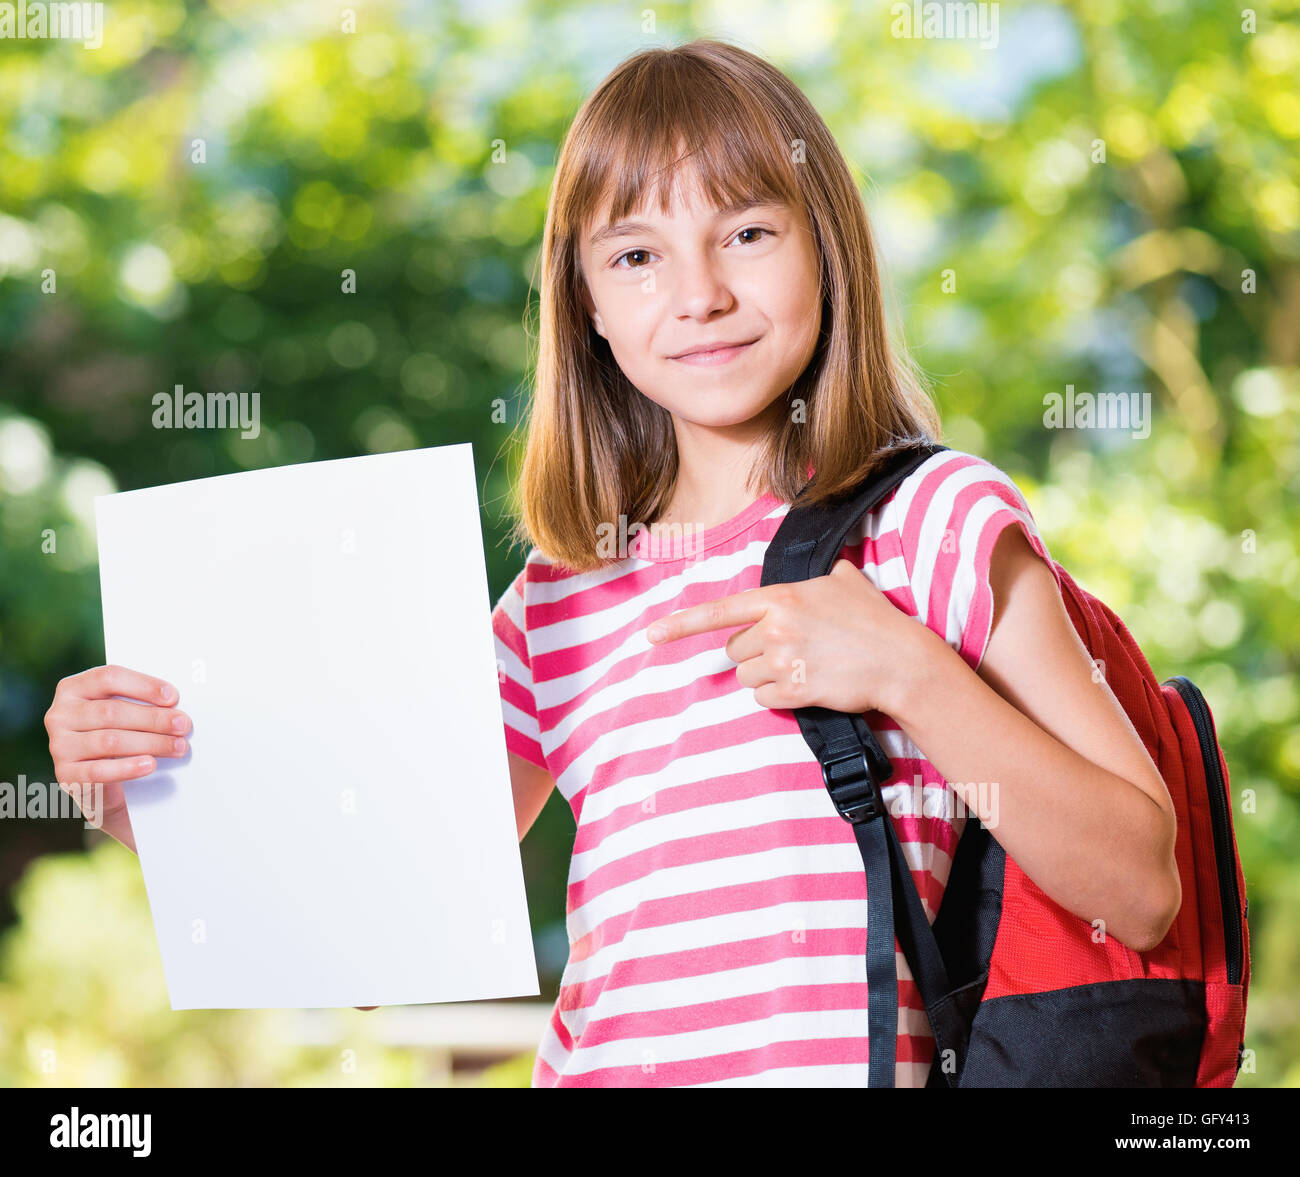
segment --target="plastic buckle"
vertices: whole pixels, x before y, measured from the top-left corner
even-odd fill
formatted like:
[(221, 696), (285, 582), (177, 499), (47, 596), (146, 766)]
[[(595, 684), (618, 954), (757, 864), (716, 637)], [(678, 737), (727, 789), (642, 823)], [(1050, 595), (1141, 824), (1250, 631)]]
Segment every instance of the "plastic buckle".
[[(851, 823), (870, 820), (880, 816), (885, 812), (884, 799), (867, 763), (865, 750), (859, 749), (821, 763), (823, 781), (839, 814)], [(855, 762), (861, 765), (861, 772), (848, 779), (831, 783), (830, 770), (840, 765)]]

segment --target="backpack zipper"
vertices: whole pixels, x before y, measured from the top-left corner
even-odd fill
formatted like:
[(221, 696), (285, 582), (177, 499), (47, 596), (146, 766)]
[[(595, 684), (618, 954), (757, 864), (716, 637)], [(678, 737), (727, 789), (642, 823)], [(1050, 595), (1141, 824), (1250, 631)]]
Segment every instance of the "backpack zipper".
[(1202, 693), (1189, 678), (1178, 674), (1165, 681), (1173, 685), (1186, 705), (1196, 730), (1207, 781), (1211, 811), (1217, 872), (1223, 916), (1228, 984), (1239, 984), (1241, 980), (1243, 951), (1241, 917), (1228, 798), (1220, 767), (1217, 740), (1212, 716)]

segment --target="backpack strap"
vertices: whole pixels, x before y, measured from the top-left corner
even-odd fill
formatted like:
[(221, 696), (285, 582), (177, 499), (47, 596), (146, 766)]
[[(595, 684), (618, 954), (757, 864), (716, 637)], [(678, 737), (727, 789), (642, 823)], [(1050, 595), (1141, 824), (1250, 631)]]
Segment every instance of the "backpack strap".
[[(893, 766), (862, 717), (818, 707), (794, 708), (802, 734), (820, 763), (825, 784), (837, 812), (852, 824), (867, 876), (868, 912), (866, 963), (868, 986), (869, 1087), (894, 1087), (895, 1076), (898, 999), (895, 933), (925, 1002), (939, 1050), (958, 1047), (957, 1029), (941, 1011), (950, 988), (942, 956), (882, 797), (881, 786), (893, 776)], [(862, 484), (853, 491), (819, 504), (801, 503), (807, 487), (795, 499), (766, 550), (761, 585), (805, 580), (830, 573), (851, 529), (925, 460), (948, 447), (926, 442), (892, 449)]]

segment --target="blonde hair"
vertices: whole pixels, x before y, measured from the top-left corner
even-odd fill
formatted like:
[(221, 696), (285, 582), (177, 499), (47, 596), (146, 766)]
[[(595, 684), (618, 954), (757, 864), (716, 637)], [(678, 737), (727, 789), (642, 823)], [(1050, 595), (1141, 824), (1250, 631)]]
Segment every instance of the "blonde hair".
[(760, 448), (749, 483), (790, 502), (816, 473), (805, 501), (819, 501), (845, 491), (864, 478), (891, 448), (940, 439), (939, 416), (903, 347), (890, 347), (875, 246), (863, 201), (830, 130), (799, 88), (777, 68), (739, 46), (702, 38), (678, 47), (640, 51), (617, 66), (583, 104), (564, 138), (548, 206), (542, 245), (537, 353), (532, 400), (517, 484), (518, 518), (511, 535), (573, 571), (592, 571), (611, 562), (598, 553), (598, 536), (618, 520), (651, 521), (667, 505), (678, 471), (672, 415), (630, 384), (584, 310), (579, 238), (608, 197), (611, 223), (632, 214), (657, 183), (660, 210), (666, 215), (679, 160), (691, 160), (704, 191), (718, 208), (754, 198), (804, 209), (819, 256), (822, 294), (821, 332), (811, 361), (784, 395), (804, 402), (806, 421), (787, 412)]

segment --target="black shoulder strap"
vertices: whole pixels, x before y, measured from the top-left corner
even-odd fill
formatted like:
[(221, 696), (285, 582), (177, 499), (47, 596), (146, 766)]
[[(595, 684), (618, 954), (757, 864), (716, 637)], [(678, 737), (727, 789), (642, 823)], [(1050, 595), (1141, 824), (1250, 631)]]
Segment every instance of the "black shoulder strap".
[[(864, 515), (882, 501), (910, 474), (931, 457), (948, 449), (944, 445), (925, 443), (891, 449), (866, 479), (854, 490), (818, 504), (810, 505), (803, 501), (816, 482), (816, 475), (793, 502), (768, 548), (762, 579), (763, 584), (802, 579), (828, 574), (850, 532)], [(782, 575), (785, 551), (807, 554), (806, 571), (794, 577)], [(779, 550), (781, 561), (774, 558)]]
[[(851, 532), (860, 520), (926, 460), (948, 447), (929, 443), (892, 450), (858, 489), (820, 504), (801, 503), (807, 488), (792, 503), (766, 551), (760, 585), (801, 581), (829, 573)], [(851, 821), (850, 811), (872, 805), (872, 788), (893, 776), (892, 766), (862, 718), (818, 708), (802, 708), (794, 710), (803, 734), (822, 765), (836, 810)], [(863, 783), (860, 762), (864, 754), (870, 775)], [(863, 819), (875, 816), (875, 812), (862, 812)]]
[[(823, 778), (837, 812), (852, 824), (867, 874), (868, 926), (866, 957), (868, 992), (869, 1087), (894, 1087), (898, 1007), (895, 932), (929, 1012), (937, 1051), (959, 1048), (959, 1033), (942, 1010), (950, 988), (944, 963), (879, 788), (894, 775), (892, 765), (863, 717), (812, 706), (793, 710), (804, 737), (821, 765)], [(765, 556), (761, 585), (804, 580), (829, 573), (849, 536), (861, 519), (925, 461), (948, 447), (926, 442), (892, 450), (857, 489), (820, 504), (800, 503), (808, 488), (795, 499), (769, 545)], [(896, 912), (895, 893), (904, 901)]]

